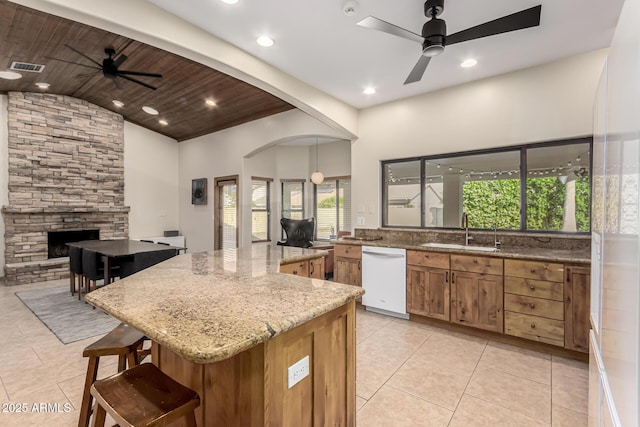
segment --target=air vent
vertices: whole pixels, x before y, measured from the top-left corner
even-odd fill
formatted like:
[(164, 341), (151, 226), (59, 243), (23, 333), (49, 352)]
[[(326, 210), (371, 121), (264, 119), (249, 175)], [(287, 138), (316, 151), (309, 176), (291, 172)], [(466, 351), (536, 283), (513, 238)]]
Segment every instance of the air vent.
[(44, 65), (36, 64), (21, 62), (12, 62), (10, 69), (13, 70), (31, 72), (37, 73), (41, 73), (45, 67)]

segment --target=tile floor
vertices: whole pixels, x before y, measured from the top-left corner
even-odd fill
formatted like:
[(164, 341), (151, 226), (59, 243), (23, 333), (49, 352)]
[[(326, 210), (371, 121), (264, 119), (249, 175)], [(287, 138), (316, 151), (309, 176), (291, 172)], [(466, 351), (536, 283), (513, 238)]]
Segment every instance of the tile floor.
[[(359, 310), (357, 314), (357, 426), (587, 426), (588, 368), (586, 364), (517, 348), (448, 331)], [(15, 297), (14, 292), (40, 287), (60, 286), (64, 281), (14, 287), (0, 286), (0, 421), (1, 427), (49, 426), (76, 426), (86, 366), (81, 350), (98, 337), (64, 345)], [(99, 378), (116, 372), (115, 358), (107, 358), (101, 365)], [(15, 412), (26, 403), (27, 412)]]

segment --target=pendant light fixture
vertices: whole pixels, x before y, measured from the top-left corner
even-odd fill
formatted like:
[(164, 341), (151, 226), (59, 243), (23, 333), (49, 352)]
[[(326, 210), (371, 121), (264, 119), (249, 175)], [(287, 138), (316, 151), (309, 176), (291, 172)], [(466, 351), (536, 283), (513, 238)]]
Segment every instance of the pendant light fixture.
[(318, 185), (322, 183), (324, 180), (324, 176), (322, 172), (319, 172), (318, 167), (318, 138), (316, 135), (316, 170), (311, 176), (311, 180), (314, 184)]

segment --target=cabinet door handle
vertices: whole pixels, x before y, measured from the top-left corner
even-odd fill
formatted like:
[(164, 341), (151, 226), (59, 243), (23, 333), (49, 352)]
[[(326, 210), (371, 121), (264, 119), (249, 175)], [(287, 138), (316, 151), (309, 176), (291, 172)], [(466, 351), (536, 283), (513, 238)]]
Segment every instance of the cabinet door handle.
[(314, 272), (315, 269), (315, 265), (312, 261), (310, 264), (310, 274), (311, 276)]
[(293, 275), (297, 275), (298, 274), (297, 270), (294, 270), (293, 273)]
[(454, 284), (455, 284), (455, 274), (453, 271), (451, 274), (451, 283)]
[(448, 283), (449, 281), (449, 274), (448, 270), (445, 274), (445, 283)]
[(361, 260), (358, 260), (358, 270), (361, 270)]

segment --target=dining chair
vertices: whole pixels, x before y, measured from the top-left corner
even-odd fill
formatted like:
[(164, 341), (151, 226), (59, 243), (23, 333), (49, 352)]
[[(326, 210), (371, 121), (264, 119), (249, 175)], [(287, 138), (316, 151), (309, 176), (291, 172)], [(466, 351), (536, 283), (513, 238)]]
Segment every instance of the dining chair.
[[(97, 289), (97, 281), (104, 278), (104, 269), (100, 254), (95, 251), (88, 249), (82, 249), (82, 263), (85, 286), (85, 294), (91, 291), (91, 284), (93, 281), (93, 290)], [(119, 266), (113, 266), (111, 270), (111, 277), (113, 278), (120, 275)], [(79, 293), (79, 299), (81, 299), (80, 291)]]
[(131, 258), (124, 260), (120, 263), (120, 277), (122, 278), (126, 277), (164, 261), (177, 255), (177, 249), (165, 249), (167, 250), (162, 250), (150, 252), (144, 252), (136, 254)]
[(76, 280), (78, 284), (78, 292), (80, 295), (83, 282), (82, 257), (82, 249), (78, 247), (69, 246), (69, 259), (70, 281), (70, 291), (72, 296), (74, 296), (76, 288)]

